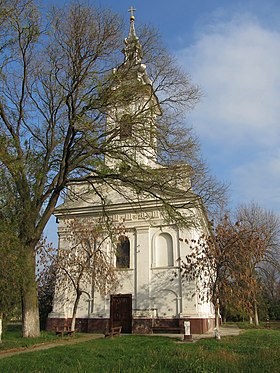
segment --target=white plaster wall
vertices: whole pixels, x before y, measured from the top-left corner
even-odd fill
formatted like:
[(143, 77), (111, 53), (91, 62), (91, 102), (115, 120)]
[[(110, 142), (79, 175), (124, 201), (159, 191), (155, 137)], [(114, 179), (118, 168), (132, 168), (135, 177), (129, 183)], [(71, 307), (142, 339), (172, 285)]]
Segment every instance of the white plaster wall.
[[(212, 314), (212, 306), (207, 302), (200, 302), (195, 286), (181, 279), (177, 258), (183, 258), (190, 253), (191, 239), (197, 240), (201, 235), (204, 228), (196, 228), (180, 229), (176, 226), (166, 224), (157, 208), (147, 210), (143, 209), (137, 212), (130, 207), (122, 204), (123, 197), (119, 197), (118, 210), (114, 210), (113, 220), (117, 223), (124, 221), (126, 228), (126, 233), (130, 241), (130, 268), (117, 270), (120, 284), (114, 293), (132, 294), (133, 304), (133, 309), (146, 311), (156, 308), (159, 317), (173, 317), (188, 316), (197, 317), (201, 316), (206, 317)], [(89, 306), (89, 300), (87, 296), (82, 297), (78, 311), (77, 317), (110, 317), (110, 294), (104, 297), (95, 292), (94, 299), (94, 306), (93, 313)], [(71, 317), (71, 296), (69, 288), (65, 293), (59, 294), (59, 290), (56, 291), (56, 299), (54, 309), (55, 317)], [(163, 234), (171, 236), (173, 262), (171, 266), (164, 266), (164, 258), (157, 258), (160, 252), (156, 250), (161, 241), (159, 237)], [(64, 247), (66, 243), (63, 238), (65, 233), (63, 219), (59, 223), (60, 239), (60, 246)], [(91, 295), (91, 285), (88, 284), (87, 290)], [(114, 198), (114, 193), (107, 198)], [(95, 212), (95, 216), (101, 213)]]
[[(202, 301), (199, 295), (200, 290), (196, 286), (196, 282), (189, 282), (183, 278), (182, 281), (182, 302), (183, 306), (182, 313), (185, 318), (189, 316), (194, 317), (213, 317), (213, 308), (211, 302), (207, 301), (206, 299)], [(198, 241), (201, 237), (205, 231), (202, 225), (201, 227), (191, 228), (179, 231), (180, 241), (179, 241), (181, 257), (183, 259), (191, 253), (191, 246), (195, 246), (195, 243), (191, 240)]]
[(156, 309), (157, 315), (159, 317), (179, 317), (181, 310), (181, 306), (180, 285), (178, 279), (174, 277), (174, 268), (169, 268), (163, 269), (152, 269), (151, 286), (151, 304), (152, 308)]
[(135, 272), (135, 298), (134, 309), (149, 309), (150, 295), (150, 241), (150, 237), (149, 226), (148, 225), (136, 228), (136, 244), (135, 259), (136, 263)]

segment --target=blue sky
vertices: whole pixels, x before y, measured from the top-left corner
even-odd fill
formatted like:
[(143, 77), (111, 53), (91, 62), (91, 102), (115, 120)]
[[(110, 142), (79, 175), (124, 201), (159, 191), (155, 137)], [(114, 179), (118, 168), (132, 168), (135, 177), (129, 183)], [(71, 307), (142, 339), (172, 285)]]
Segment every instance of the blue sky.
[[(254, 201), (263, 207), (280, 214), (280, 52), (280, 0), (223, 0), (174, 0), (173, 2), (165, 0), (88, 0), (87, 2), (110, 8), (129, 20), (128, 8), (132, 5), (136, 8), (135, 16), (136, 31), (138, 23), (146, 23), (158, 29), (166, 46), (177, 58), (180, 65), (202, 89), (203, 97), (192, 113), (187, 116), (186, 122), (193, 127), (200, 141), (203, 155), (209, 165), (212, 172), (217, 178), (230, 184), (230, 196), (233, 206)], [(61, 5), (68, 2), (60, 0), (41, 1), (44, 5)], [(52, 224), (48, 231), (48, 236), (53, 229)]]

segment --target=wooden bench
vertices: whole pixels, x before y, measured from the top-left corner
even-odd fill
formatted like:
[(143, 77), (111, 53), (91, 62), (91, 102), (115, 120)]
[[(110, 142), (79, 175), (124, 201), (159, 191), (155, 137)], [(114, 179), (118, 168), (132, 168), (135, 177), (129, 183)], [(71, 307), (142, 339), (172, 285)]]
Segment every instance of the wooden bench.
[(73, 336), (75, 334), (76, 330), (71, 330), (71, 327), (67, 326), (59, 327), (57, 326), (55, 330), (56, 335), (58, 335), (62, 337), (65, 335)]
[(121, 336), (120, 335), (122, 327), (123, 326), (115, 326), (117, 327), (112, 327), (109, 332), (105, 333), (105, 337)]

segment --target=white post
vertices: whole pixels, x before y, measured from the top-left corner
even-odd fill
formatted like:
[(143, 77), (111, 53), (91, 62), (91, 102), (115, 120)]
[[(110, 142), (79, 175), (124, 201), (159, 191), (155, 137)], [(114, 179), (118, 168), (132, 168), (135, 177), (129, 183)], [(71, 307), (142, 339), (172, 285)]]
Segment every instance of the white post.
[(190, 330), (190, 321), (184, 321), (185, 334), (184, 335), (184, 341), (191, 342), (193, 341), (192, 336)]
[(190, 335), (190, 322), (189, 321), (185, 321), (184, 324), (185, 331), (185, 335)]
[(214, 330), (214, 335), (215, 339), (220, 340), (221, 338), (220, 334), (219, 329), (215, 327)]

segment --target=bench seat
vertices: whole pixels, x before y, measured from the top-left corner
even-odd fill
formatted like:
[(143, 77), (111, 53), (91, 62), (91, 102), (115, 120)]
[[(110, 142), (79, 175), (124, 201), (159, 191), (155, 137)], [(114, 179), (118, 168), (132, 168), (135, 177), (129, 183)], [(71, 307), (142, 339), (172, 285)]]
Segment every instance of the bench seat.
[(73, 336), (75, 334), (76, 330), (70, 330), (72, 329), (68, 326), (63, 326), (65, 327), (56, 327), (55, 331), (56, 335), (64, 337), (62, 336), (66, 335)]
[(120, 335), (122, 327), (123, 326), (115, 326), (117, 327), (112, 327), (109, 332), (105, 333), (105, 337), (121, 336)]

